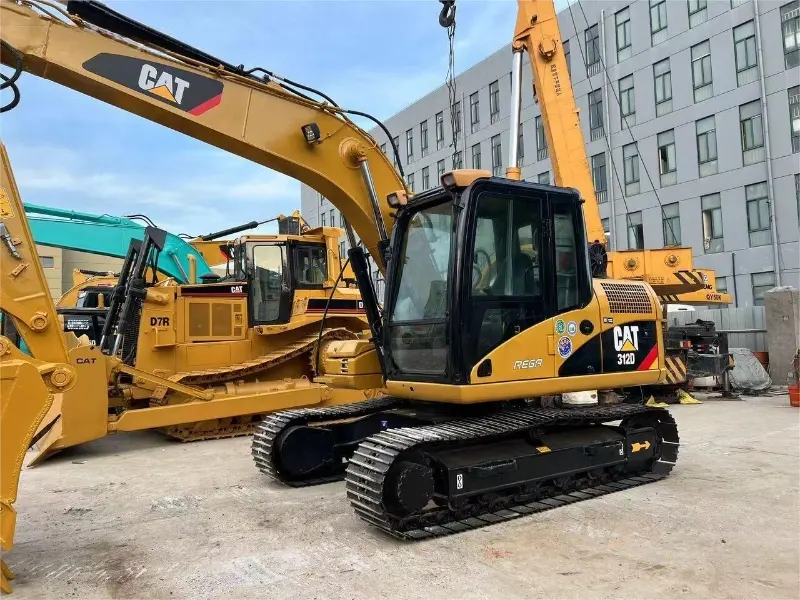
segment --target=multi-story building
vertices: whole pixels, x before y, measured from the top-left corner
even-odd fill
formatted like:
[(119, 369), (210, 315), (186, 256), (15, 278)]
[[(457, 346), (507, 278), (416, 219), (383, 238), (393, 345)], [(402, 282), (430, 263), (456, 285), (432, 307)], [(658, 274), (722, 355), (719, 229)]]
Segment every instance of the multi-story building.
[(36, 249), (53, 299), (58, 301), (59, 297), (73, 286), (73, 270), (78, 269), (85, 269), (106, 272), (118, 272), (123, 264), (121, 259), (72, 250), (37, 245)]
[[(603, 222), (611, 249), (648, 248), (677, 244), (693, 247), (696, 266), (716, 270), (717, 287), (734, 295), (738, 307), (763, 303), (764, 292), (777, 284), (800, 286), (800, 2), (773, 0), (617, 0), (578, 2), (557, 14)], [(438, 88), (387, 120), (409, 187), (418, 191), (437, 185), (442, 172), (457, 167), (487, 169), (501, 176), (508, 162), (511, 52), (506, 46), (457, 77), (458, 102), (450, 108), (446, 86)], [(552, 183), (552, 171), (539, 108), (535, 101), (527, 61), (524, 66), (519, 162), (524, 180)], [(313, 224), (341, 225), (340, 213), (315, 191), (303, 185), (301, 200), (303, 214)], [(391, 143), (377, 128), (371, 132), (382, 149), (391, 153)], [(460, 122), (453, 138), (451, 109)]]

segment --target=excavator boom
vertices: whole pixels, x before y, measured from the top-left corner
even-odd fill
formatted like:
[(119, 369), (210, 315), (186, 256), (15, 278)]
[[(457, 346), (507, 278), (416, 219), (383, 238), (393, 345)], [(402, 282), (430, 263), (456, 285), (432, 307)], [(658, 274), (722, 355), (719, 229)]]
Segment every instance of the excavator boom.
[[(120, 15), (95, 2), (69, 2), (61, 20), (37, 10), (35, 1), (21, 6), (9, 0), (0, 1), (1, 39), (5, 42), (0, 53), (1, 62), (14, 68), (21, 59), (25, 70), (282, 173), (313, 187), (337, 206), (382, 271), (385, 267), (377, 244), (391, 232), (392, 220), (386, 198), (375, 196), (375, 190), (405, 190), (404, 183), (370, 135), (345, 117), (345, 111), (329, 102), (318, 102), (296, 92), (293, 87), (254, 74), (265, 70), (235, 68)], [(121, 36), (138, 36), (138, 43), (123, 40)]]

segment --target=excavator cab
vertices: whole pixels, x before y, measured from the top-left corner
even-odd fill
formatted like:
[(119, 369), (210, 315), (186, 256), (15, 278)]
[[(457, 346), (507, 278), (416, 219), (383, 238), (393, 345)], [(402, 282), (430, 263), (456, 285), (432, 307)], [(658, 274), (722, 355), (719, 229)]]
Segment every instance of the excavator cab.
[(483, 360), (494, 348), (542, 321), (588, 305), (593, 300), (580, 198), (576, 190), (494, 178), (480, 173), (458, 182), (448, 173), (442, 178), (446, 186), (417, 196), (398, 212), (389, 252), (383, 341), (387, 358), (387, 377), (397, 380), (422, 380), (439, 383), (462, 384), (468, 382), (472, 369), (478, 366), (478, 376), (492, 373), (491, 359)]

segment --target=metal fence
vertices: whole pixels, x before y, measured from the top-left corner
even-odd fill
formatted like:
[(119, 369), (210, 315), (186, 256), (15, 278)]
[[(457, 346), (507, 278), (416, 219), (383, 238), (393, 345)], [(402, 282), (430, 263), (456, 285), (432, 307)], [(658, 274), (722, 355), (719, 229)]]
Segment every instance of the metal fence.
[(728, 333), (729, 348), (747, 348), (754, 352), (767, 351), (765, 309), (761, 306), (748, 307), (717, 309), (697, 309), (693, 311), (685, 311), (668, 313), (668, 325), (683, 325), (695, 322), (698, 319), (713, 321), (717, 331)]

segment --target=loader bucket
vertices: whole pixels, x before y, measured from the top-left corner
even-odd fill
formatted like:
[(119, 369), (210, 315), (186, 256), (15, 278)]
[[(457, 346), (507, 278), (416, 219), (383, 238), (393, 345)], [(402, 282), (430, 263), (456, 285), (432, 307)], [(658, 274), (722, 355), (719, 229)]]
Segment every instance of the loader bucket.
[[(51, 406), (53, 399), (36, 366), (23, 360), (12, 360), (0, 363), (0, 546), (3, 552), (12, 551), (16, 519), (16, 512), (12, 506), (16, 500), (20, 475), (25, 454), (31, 442), (34, 432)], [(3, 593), (11, 593), (9, 580), (13, 579), (13, 575), (4, 562), (0, 561), (0, 587)]]
[(28, 466), (35, 466), (59, 451), (69, 447), (104, 437), (108, 430), (108, 399), (106, 366), (106, 358), (95, 346), (78, 346), (69, 351), (70, 362), (74, 368), (77, 376), (74, 386), (68, 391), (55, 394), (52, 405), (37, 429), (33, 439), (34, 457), (29, 461)]

